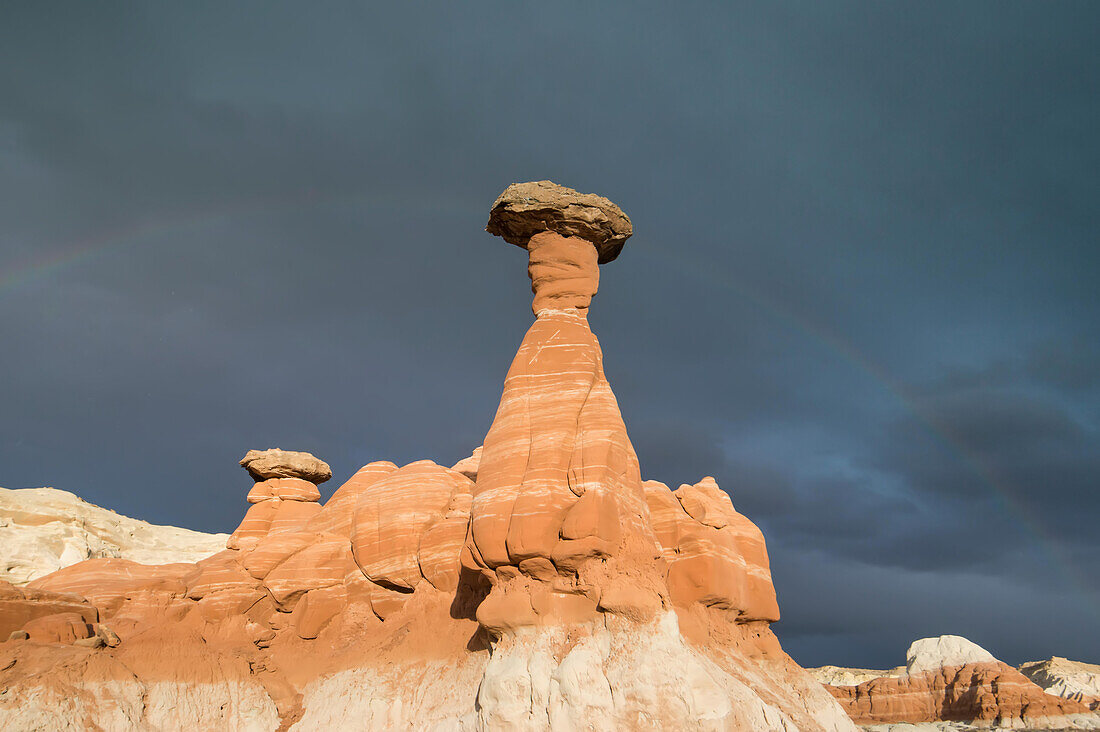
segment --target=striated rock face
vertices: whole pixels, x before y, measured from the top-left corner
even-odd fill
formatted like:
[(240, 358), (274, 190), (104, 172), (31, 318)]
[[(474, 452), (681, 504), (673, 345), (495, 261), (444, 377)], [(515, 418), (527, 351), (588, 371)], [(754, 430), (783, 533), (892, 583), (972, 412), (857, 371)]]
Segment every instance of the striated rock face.
[(376, 461), (362, 467), (345, 483), (337, 490), (319, 512), (308, 521), (307, 526), (310, 530), (336, 534), (350, 539), (352, 535), (354, 517), (360, 496), (379, 480), (397, 470), (397, 466), (389, 461)]
[(1009, 729), (1100, 729), (1100, 715), (1092, 714), (1088, 705), (1077, 700), (1049, 694), (1015, 669), (997, 660), (984, 649), (957, 635), (918, 640), (910, 646), (904, 671), (885, 672), (880, 677), (861, 681), (855, 685), (832, 685), (827, 687), (854, 720), (861, 725), (927, 724), (954, 722)]
[(1055, 656), (1044, 661), (1026, 663), (1019, 666), (1019, 671), (1031, 681), (1044, 689), (1047, 693), (1081, 702), (1094, 710), (1100, 711), (1100, 665), (1084, 663)]
[(484, 443), (473, 500), (466, 566), (483, 574), (494, 588), (477, 613), (487, 627), (533, 625), (559, 617), (578, 619), (595, 617), (600, 595), (617, 576), (630, 577), (631, 596), (622, 600), (637, 606), (633, 611), (651, 618), (665, 594), (659, 550), (648, 519), (638, 462), (602, 368), (602, 353), (582, 314), (575, 310), (542, 310), (525, 338), (507, 376), (501, 404)]
[(75, 617), (88, 624), (95, 623), (98, 619), (98, 610), (81, 596), (69, 594), (17, 587), (7, 582), (0, 581), (0, 640), (7, 640), (12, 634), (22, 630), (26, 631), (28, 624), (52, 617), (63, 616), (68, 618)]
[(19, 585), (89, 558), (118, 557), (144, 564), (158, 564), (196, 561), (222, 549), (227, 538), (226, 534), (209, 534), (168, 526), (160, 526), (127, 517), (84, 501), (71, 493), (50, 488), (8, 490), (0, 487), (0, 579)]
[(598, 289), (599, 275), (595, 248), (587, 241), (578, 237), (564, 237), (552, 232), (543, 232), (534, 236), (528, 243), (529, 259), (528, 271), (535, 297), (531, 309), (537, 316), (542, 310), (586, 311)]
[(357, 503), (351, 538), (352, 553), (358, 566), (369, 580), (383, 587), (399, 592), (413, 592), (424, 579), (440, 591), (452, 592), (457, 588), (459, 576), (459, 558), (467, 533), (473, 484), (466, 476), (424, 459), (390, 472), (363, 491)]
[(689, 607), (696, 603), (734, 611), (741, 620), (761, 620), (772, 622), (780, 618), (763, 536), (753, 523), (735, 511), (728, 496), (709, 475), (695, 485), (682, 485), (675, 492), (656, 480), (644, 483), (651, 520), (668, 567), (667, 579), (671, 602), (679, 607)]
[(26, 637), (0, 644), (0, 728), (434, 729), (469, 730), (671, 729), (853, 731), (855, 727), (831, 695), (782, 651), (768, 624), (779, 617), (763, 536), (710, 477), (676, 489), (645, 480), (603, 367), (603, 355), (586, 317), (599, 283), (598, 262), (613, 259), (630, 233), (629, 219), (611, 202), (545, 183), (512, 186), (494, 206), (490, 227), (528, 250), (536, 320), (525, 336), (505, 379), (501, 401), (482, 447), (450, 469), (425, 459), (402, 466), (379, 461), (362, 467), (322, 506), (316, 484), (329, 476), (309, 454), (253, 450), (242, 462), (257, 481), (246, 496), (250, 507), (223, 551), (198, 561), (149, 567), (120, 559), (88, 560), (30, 583), (42, 603), (66, 601), (96, 610), (95, 624), (60, 614), (61, 604), (41, 612), (48, 631), (15, 617)]

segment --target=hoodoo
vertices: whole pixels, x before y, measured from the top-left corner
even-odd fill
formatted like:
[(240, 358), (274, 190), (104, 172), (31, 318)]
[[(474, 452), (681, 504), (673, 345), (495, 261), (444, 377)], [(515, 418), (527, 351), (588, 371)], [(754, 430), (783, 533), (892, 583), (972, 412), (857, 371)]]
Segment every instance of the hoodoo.
[(599, 266), (617, 258), (632, 230), (629, 217), (607, 199), (543, 181), (511, 185), (494, 203), (486, 230), (527, 251), (535, 317), (505, 377), (500, 404), (482, 446), (451, 469), (425, 459), (402, 467), (383, 461), (363, 466), (322, 505), (316, 485), (332, 473), (309, 453), (250, 452), (241, 463), (257, 481), (247, 496), (251, 508), (223, 552), (193, 564), (146, 566), (118, 560), (83, 562), (37, 580), (25, 591), (10, 594), (8, 616), (46, 625), (53, 609), (85, 612), (85, 634), (110, 632), (112, 644), (76, 644), (64, 634), (16, 633), (0, 649), (0, 727), (7, 729), (65, 726), (273, 729), (396, 728), (475, 730), (620, 729), (855, 730), (833, 696), (784, 653), (768, 625), (779, 618), (763, 535), (710, 476), (676, 489), (645, 479), (603, 367), (603, 354), (586, 318), (600, 282)]
[[(527, 248), (536, 319), (525, 337), (507, 375), (498, 412), (484, 442), (472, 506), (470, 535), (464, 554), (464, 567), (483, 573), (493, 588), (478, 609), (477, 618), (490, 633), (528, 625), (592, 621), (611, 604), (619, 614), (650, 620), (667, 600), (659, 548), (649, 521), (639, 464), (603, 370), (601, 347), (587, 324), (587, 311), (599, 285), (598, 251), (611, 235), (591, 222), (614, 219), (629, 236), (630, 222), (610, 201), (544, 182), (509, 187), (493, 207), (488, 230), (508, 233), (508, 240)], [(527, 193), (542, 194), (538, 203), (519, 204)]]

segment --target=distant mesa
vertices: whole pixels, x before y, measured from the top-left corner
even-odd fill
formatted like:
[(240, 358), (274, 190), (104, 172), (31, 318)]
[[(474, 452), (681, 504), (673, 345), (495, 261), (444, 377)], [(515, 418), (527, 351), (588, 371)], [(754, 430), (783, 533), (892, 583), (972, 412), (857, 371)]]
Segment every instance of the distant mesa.
[(1024, 663), (1019, 668), (1020, 672), (1049, 693), (1088, 704), (1094, 709), (1100, 708), (1100, 665), (1070, 660), (1063, 657), (1054, 656), (1048, 660)]
[(947, 635), (917, 640), (908, 648), (906, 666), (886, 671), (824, 667), (810, 671), (822, 681), (856, 723), (877, 730), (916, 729), (907, 725), (966, 724), (952, 729), (992, 728), (997, 729), (1100, 729), (1100, 667), (1059, 659), (1022, 665), (1018, 670), (1000, 661), (982, 647), (960, 636)]

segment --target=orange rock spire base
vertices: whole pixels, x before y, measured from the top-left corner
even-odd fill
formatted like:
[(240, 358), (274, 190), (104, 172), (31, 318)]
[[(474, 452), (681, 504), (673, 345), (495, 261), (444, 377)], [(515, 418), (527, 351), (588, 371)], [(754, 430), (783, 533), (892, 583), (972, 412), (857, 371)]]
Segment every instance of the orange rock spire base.
[(544, 182), (511, 187), (497, 200), (488, 226), (528, 249), (536, 318), (509, 369), (497, 414), (480, 451), (450, 469), (425, 460), (403, 466), (381, 461), (363, 467), (322, 504), (314, 481), (327, 478), (327, 466), (307, 453), (251, 452), (243, 462), (257, 480), (247, 498), (252, 505), (224, 551), (197, 563), (148, 567), (110, 558), (80, 563), (0, 595), (0, 618), (15, 635), (0, 648), (0, 727), (319, 729), (613, 729), (854, 730), (833, 698), (782, 651), (767, 625), (779, 617), (763, 536), (710, 477), (675, 490), (643, 477), (604, 370), (602, 353), (586, 316), (599, 282), (598, 263), (614, 260), (630, 233), (630, 220), (608, 200)]

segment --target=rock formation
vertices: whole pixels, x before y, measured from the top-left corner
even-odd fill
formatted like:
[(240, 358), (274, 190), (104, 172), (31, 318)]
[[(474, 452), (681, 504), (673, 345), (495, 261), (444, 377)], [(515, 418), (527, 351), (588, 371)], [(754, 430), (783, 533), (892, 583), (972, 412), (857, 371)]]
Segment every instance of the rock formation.
[[(117, 647), (65, 644), (21, 635), (0, 647), (0, 727), (335, 729), (567, 730), (602, 729), (855, 730), (835, 700), (783, 652), (768, 625), (779, 617), (763, 536), (711, 477), (673, 489), (645, 480), (604, 370), (602, 351), (586, 317), (599, 283), (598, 264), (613, 261), (631, 232), (630, 220), (610, 201), (545, 182), (511, 186), (494, 204), (487, 229), (527, 250), (535, 317), (506, 376), (499, 408), (481, 448), (450, 469), (425, 459), (403, 466), (377, 461), (361, 468), (322, 505), (315, 485), (329, 476), (328, 467), (309, 454), (252, 451), (241, 462), (256, 480), (246, 499), (252, 504), (224, 551), (196, 562), (149, 568), (116, 558), (84, 562), (31, 582), (31, 591), (95, 608), (96, 622), (118, 635)], [(41, 615), (61, 634), (72, 619), (52, 610)]]
[(176, 562), (193, 562), (216, 553), (224, 547), (227, 536), (223, 534), (209, 534), (168, 526), (158, 526), (124, 516), (84, 501), (71, 493), (51, 488), (40, 488), (11, 490), (0, 488), (0, 580), (19, 585), (86, 559), (110, 557), (126, 559), (143, 564), (162, 564)]
[(1100, 665), (1085, 663), (1056, 656), (1044, 661), (1025, 663), (1018, 667), (1019, 672), (1050, 694), (1074, 700), (1085, 704), (1094, 710), (1100, 711)]
[(936, 725), (942, 723), (959, 723), (965, 725), (951, 728), (1046, 729), (1100, 729), (1100, 714), (1096, 713), (1095, 700), (1074, 693), (1053, 695), (1034, 683), (1017, 670), (999, 661), (984, 649), (958, 635), (917, 640), (908, 649), (906, 667), (889, 671), (848, 670), (831, 667), (812, 670), (839, 701), (854, 721), (875, 730), (914, 729), (907, 725)]
[(241, 523), (227, 541), (226, 547), (232, 549), (252, 548), (270, 534), (288, 533), (299, 529), (321, 511), (320, 496), (317, 484), (328, 480), (331, 476), (329, 465), (309, 453), (270, 449), (265, 451), (250, 450), (239, 463), (257, 481), (246, 497), (252, 505)]

